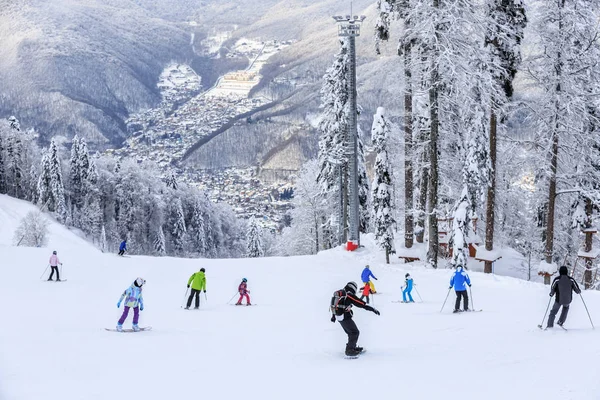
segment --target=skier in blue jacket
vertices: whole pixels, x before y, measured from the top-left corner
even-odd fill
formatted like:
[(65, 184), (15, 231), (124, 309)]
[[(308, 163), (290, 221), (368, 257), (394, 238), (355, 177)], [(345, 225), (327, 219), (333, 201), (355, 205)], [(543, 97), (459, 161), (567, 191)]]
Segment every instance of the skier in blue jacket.
[(119, 251), (118, 255), (123, 256), (125, 252), (126, 250), (127, 252), (126, 239), (122, 241), (119, 248)]
[(413, 287), (413, 280), (409, 273), (408, 272), (405, 276), (405, 285), (403, 288), (403, 293), (402, 291), (403, 298), (403, 302), (406, 303), (407, 301), (407, 294), (410, 303), (414, 303), (414, 301), (411, 294)]
[(369, 265), (366, 265), (361, 274), (361, 279), (364, 285), (369, 284), (371, 291), (372, 294), (376, 293), (376, 291), (373, 283), (370, 279), (371, 277), (376, 280), (378, 279), (372, 274), (372, 273), (369, 267)]
[(454, 288), (457, 296), (455, 306), (454, 313), (461, 312), (460, 308), (460, 300), (462, 296), (464, 300), (464, 311), (469, 311), (468, 307), (468, 303), (467, 284), (470, 288), (471, 284), (470, 279), (468, 275), (464, 270), (462, 266), (458, 266), (455, 272), (450, 280), (450, 289)]

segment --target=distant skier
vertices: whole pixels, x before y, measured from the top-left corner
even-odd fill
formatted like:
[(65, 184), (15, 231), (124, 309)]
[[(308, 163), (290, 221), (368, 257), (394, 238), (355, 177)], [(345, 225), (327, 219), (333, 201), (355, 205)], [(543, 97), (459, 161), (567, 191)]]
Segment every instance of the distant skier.
[(139, 317), (139, 311), (143, 311), (144, 307), (142, 293), (142, 287), (146, 282), (142, 277), (138, 277), (129, 288), (126, 289), (121, 296), (116, 306), (120, 308), (121, 303), (125, 298), (125, 304), (123, 313), (118, 322), (116, 328), (120, 333), (123, 329), (122, 326), (126, 319), (131, 308), (133, 308), (134, 314), (132, 327), (135, 332), (139, 331), (140, 329), (138, 325)]
[(405, 286), (403, 286), (403, 293), (402, 291), (403, 298), (403, 302), (406, 303), (407, 301), (407, 295), (408, 297), (408, 302), (413, 303), (414, 303), (414, 301), (411, 294), (413, 287), (413, 280), (409, 273), (406, 273), (405, 278)]
[(360, 300), (362, 300), (366, 298), (366, 304), (369, 304), (369, 297), (371, 293), (371, 287), (370, 285), (365, 283), (363, 287), (359, 290), (362, 290), (362, 294), (360, 298)]
[(53, 252), (49, 260), (49, 263), (51, 267), (51, 273), (48, 279), (48, 281), (53, 281), (53, 276), (55, 272), (57, 277), (56, 281), (58, 282), (62, 281), (60, 279), (58, 265), (62, 265), (57, 256), (57, 251), (53, 251)]
[(371, 277), (376, 280), (378, 280), (372, 273), (369, 267), (369, 265), (366, 265), (362, 272), (361, 277), (362, 282), (365, 284), (369, 284), (371, 291), (371, 293), (375, 294), (376, 290), (374, 284), (370, 279)]
[(455, 313), (461, 312), (460, 308), (460, 304), (461, 296), (464, 300), (464, 311), (469, 311), (468, 304), (468, 297), (466, 285), (471, 286), (470, 279), (468, 275), (464, 270), (462, 266), (458, 266), (455, 272), (450, 280), (450, 289), (454, 288), (457, 297), (456, 300), (454, 312)]
[(352, 318), (353, 316), (352, 305), (373, 312), (377, 315), (381, 315), (379, 311), (365, 303), (356, 297), (356, 292), (359, 286), (354, 282), (348, 282), (344, 288), (335, 292), (331, 300), (330, 308), (332, 313), (331, 322), (339, 321), (346, 334), (348, 335), (348, 341), (346, 345), (345, 352), (346, 356), (355, 356), (359, 354), (363, 351), (363, 347), (356, 347), (360, 332)]
[(577, 294), (581, 294), (581, 291), (576, 281), (568, 275), (568, 269), (565, 265), (559, 268), (559, 276), (554, 279), (551, 286), (551, 290), (549, 294), (551, 297), (556, 294), (555, 302), (549, 316), (547, 328), (553, 328), (555, 318), (561, 306), (563, 307), (557, 324), (562, 327), (566, 321), (570, 305), (572, 301), (572, 293), (574, 290)]
[(118, 255), (123, 256), (124, 254), (127, 250), (127, 243), (126, 239), (122, 241), (119, 248), (119, 252)]
[(247, 304), (247, 306), (251, 306), (251, 303), (249, 295), (250, 291), (248, 290), (247, 289), (247, 279), (243, 277), (242, 281), (238, 287), (238, 291), (240, 295), (240, 297), (236, 305), (242, 305), (242, 301), (245, 296)]
[(190, 308), (192, 301), (195, 295), (195, 305), (194, 309), (198, 309), (200, 304), (200, 294), (202, 290), (206, 294), (206, 285), (205, 268), (201, 268), (199, 272), (192, 274), (188, 281), (187, 288), (190, 288), (190, 283), (192, 289), (185, 308), (186, 310)]

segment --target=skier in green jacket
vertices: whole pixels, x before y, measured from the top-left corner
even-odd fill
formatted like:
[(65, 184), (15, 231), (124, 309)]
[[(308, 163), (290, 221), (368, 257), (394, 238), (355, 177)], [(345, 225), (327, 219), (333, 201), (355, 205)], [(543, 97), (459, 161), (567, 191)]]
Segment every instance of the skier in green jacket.
[(195, 295), (195, 305), (194, 309), (198, 309), (200, 304), (200, 292), (202, 291), (206, 294), (206, 285), (205, 268), (201, 268), (199, 272), (192, 274), (188, 281), (187, 288), (192, 288), (191, 293), (188, 299), (186, 308), (184, 309), (188, 310), (191, 306), (192, 300)]

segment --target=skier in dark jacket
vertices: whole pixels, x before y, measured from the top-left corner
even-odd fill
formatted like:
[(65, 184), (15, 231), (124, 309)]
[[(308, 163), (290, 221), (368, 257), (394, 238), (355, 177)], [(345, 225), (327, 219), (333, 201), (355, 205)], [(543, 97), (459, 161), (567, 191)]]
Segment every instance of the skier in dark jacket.
[(571, 302), (572, 302), (572, 292), (574, 291), (579, 295), (581, 291), (576, 281), (572, 277), (568, 276), (568, 269), (565, 265), (559, 268), (559, 276), (554, 279), (551, 286), (551, 290), (549, 294), (551, 297), (556, 294), (555, 302), (549, 316), (547, 328), (553, 328), (555, 318), (561, 306), (563, 307), (557, 324), (562, 327), (566, 320)]
[(348, 356), (355, 356), (359, 354), (363, 351), (363, 347), (356, 347), (360, 332), (352, 318), (353, 317), (352, 306), (365, 309), (365, 310), (374, 312), (376, 315), (380, 315), (379, 311), (365, 303), (355, 296), (358, 288), (356, 282), (349, 282), (343, 289), (335, 292), (331, 302), (331, 309), (332, 313), (331, 322), (339, 321), (346, 334), (348, 335), (348, 342), (346, 345), (345, 354)]
[(127, 252), (127, 241), (125, 240), (123, 240), (120, 245), (119, 250), (119, 251), (118, 255), (123, 256), (125, 252), (126, 250)]

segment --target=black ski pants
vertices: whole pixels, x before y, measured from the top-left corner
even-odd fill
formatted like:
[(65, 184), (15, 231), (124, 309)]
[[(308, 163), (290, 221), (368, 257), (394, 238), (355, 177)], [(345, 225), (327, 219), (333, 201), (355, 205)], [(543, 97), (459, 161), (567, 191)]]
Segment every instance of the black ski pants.
[(57, 276), (57, 281), (60, 280), (59, 273), (59, 271), (58, 266), (51, 266), (51, 273), (49, 277), (49, 280), (53, 280), (51, 279), (53, 278), (55, 271)]
[(366, 304), (369, 304), (369, 298), (370, 296), (361, 295), (360, 300), (364, 300), (366, 296)]
[(468, 291), (465, 290), (461, 291), (456, 291), (456, 295), (455, 310), (459, 310), (460, 308), (460, 304), (461, 296), (464, 300), (463, 302), (465, 312), (467, 309), (468, 311), (468, 301), (469, 301), (467, 292)]
[(187, 305), (188, 309), (191, 305), (192, 301), (195, 295), (195, 307), (198, 308), (199, 308), (200, 302), (200, 290), (192, 289), (191, 288), (191, 293), (189, 297), (187, 303)]
[(360, 332), (355, 323), (351, 317), (345, 317), (343, 320), (339, 321), (345, 332), (348, 336), (348, 340), (347, 347), (353, 349), (356, 347)]
[(125, 250), (120, 250), (118, 254), (118, 255), (123, 256), (125, 252)]
[[(553, 327), (555, 318), (561, 306), (559, 302), (555, 302), (550, 313), (548, 321), (548, 327)], [(563, 304), (561, 313), (558, 322), (559, 325), (563, 325), (566, 321), (569, 310), (570, 305), (564, 305)]]

